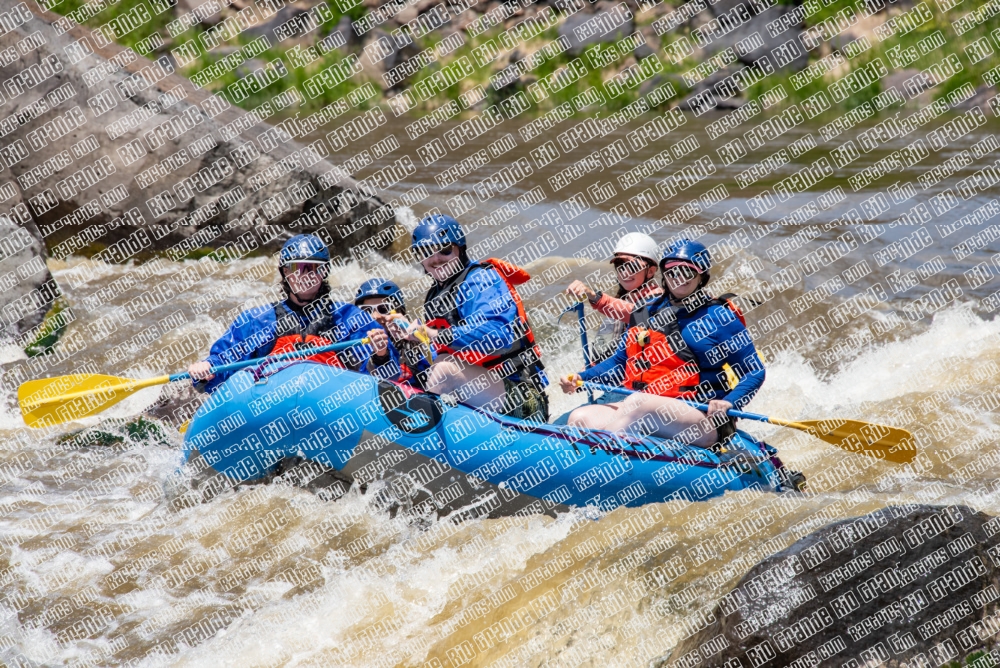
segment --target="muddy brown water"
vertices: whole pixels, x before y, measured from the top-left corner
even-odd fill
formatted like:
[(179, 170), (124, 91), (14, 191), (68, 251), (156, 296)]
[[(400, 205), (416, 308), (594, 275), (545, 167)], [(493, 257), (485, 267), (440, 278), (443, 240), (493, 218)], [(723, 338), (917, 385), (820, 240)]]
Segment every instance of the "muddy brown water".
[[(996, 415), (975, 403), (1000, 377), (1000, 325), (996, 320), (996, 242), (988, 220), (956, 228), (952, 223), (990, 203), (996, 191), (985, 191), (921, 225), (898, 224), (901, 216), (945, 201), (932, 199), (993, 158), (988, 156), (924, 191), (917, 180), (932, 167), (991, 138), (998, 129), (990, 124), (855, 194), (848, 180), (913, 140), (890, 140), (811, 189), (761, 211), (761, 193), (859, 135), (866, 125), (824, 142), (819, 123), (800, 126), (725, 166), (719, 150), (745, 127), (713, 140), (704, 120), (694, 118), (640, 150), (631, 150), (629, 136), (647, 117), (537, 167), (532, 153), (579, 121), (568, 121), (528, 142), (520, 134), (523, 123), (507, 122), (456, 149), (447, 144), (453, 120), (412, 141), (397, 118), (333, 158), (343, 163), (360, 153), (359, 146), (399, 146), (358, 171), (363, 178), (409, 154), (418, 170), (390, 189), (389, 195), (412, 203), (398, 215), (405, 225), (435, 207), (445, 210), (470, 196), (477, 206), (462, 213), (473, 246), (490, 255), (522, 257), (535, 278), (524, 292), (552, 379), (582, 365), (576, 322), (545, 317), (570, 279), (608, 275), (605, 248), (622, 230), (650, 232), (661, 243), (683, 232), (720, 245), (714, 284), (762, 302), (747, 313), (758, 345), (766, 354), (767, 380), (749, 410), (791, 419), (850, 417), (900, 426), (918, 433), (920, 455), (908, 467), (860, 458), (795, 432), (753, 423), (742, 426), (776, 446), (787, 464), (806, 473), (812, 486), (803, 498), (744, 491), (684, 507), (661, 504), (615, 511), (425, 525), (390, 517), (357, 493), (330, 504), (300, 489), (276, 486), (243, 489), (194, 508), (170, 510), (162, 486), (179, 465), (180, 436), (173, 427), (106, 446), (59, 444), (60, 436), (100, 423), (97, 417), (44, 433), (24, 429), (13, 392), (18, 368), (37, 377), (83, 370), (137, 376), (176, 371), (203, 354), (238, 309), (272, 299), (276, 265), (270, 258), (94, 267), (79, 257), (49, 264), (76, 314), (57, 354), (28, 365), (13, 345), (0, 349), (0, 367), (6, 374), (0, 413), (0, 659), (9, 665), (376, 666), (640, 666), (669, 650), (754, 563), (833, 519), (854, 516), (897, 502), (959, 503), (999, 515)], [(383, 274), (403, 284), (414, 308), (426, 280), (411, 266), (370, 256), (342, 263), (330, 281), (346, 297), (366, 278)], [(629, 154), (611, 167), (597, 163), (575, 182), (553, 193), (550, 179), (588, 155), (617, 156), (616, 141), (629, 145)], [(192, 275), (200, 280), (133, 320), (135, 298)], [(105, 431), (154, 402), (160, 389), (146, 389), (102, 416)], [(440, 188), (433, 177), (484, 150), (492, 160)], [(767, 170), (768, 155), (818, 145), (742, 188), (746, 169)], [(660, 168), (626, 191), (618, 178), (643, 164)], [(448, 153), (425, 167), (418, 148), (438, 138)], [(496, 172), (526, 164), (533, 172), (514, 186)], [(583, 402), (550, 389), (556, 414)], [(871, 223), (850, 226), (855, 217), (886, 204)], [(716, 171), (698, 178), (710, 155)], [(647, 190), (657, 199), (629, 202)]]

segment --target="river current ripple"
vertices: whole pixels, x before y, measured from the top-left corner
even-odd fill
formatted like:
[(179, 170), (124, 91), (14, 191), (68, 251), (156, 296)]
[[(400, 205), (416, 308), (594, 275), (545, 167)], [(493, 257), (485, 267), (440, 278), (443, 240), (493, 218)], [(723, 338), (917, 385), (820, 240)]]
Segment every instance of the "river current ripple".
[[(626, 200), (624, 192), (582, 212), (563, 201), (535, 200), (530, 190), (570, 164), (559, 160), (461, 218), (476, 224), (470, 242), (498, 257), (548, 238), (558, 246), (531, 260), (526, 304), (540, 313), (571, 279), (609, 273), (607, 258), (592, 250), (624, 229), (647, 231), (662, 242), (684, 232), (723, 249), (712, 283), (763, 302), (747, 314), (758, 345), (766, 354), (767, 380), (749, 410), (790, 419), (851, 417), (904, 427), (918, 434), (920, 455), (907, 467), (857, 457), (796, 432), (754, 423), (740, 425), (776, 446), (789, 467), (806, 472), (811, 490), (799, 498), (744, 491), (688, 506), (661, 504), (606, 513), (414, 524), (372, 508), (371, 497), (355, 493), (329, 503), (303, 490), (279, 486), (240, 489), (193, 508), (171, 509), (163, 488), (179, 465), (180, 434), (168, 423), (155, 433), (129, 434), (122, 425), (158, 399), (160, 388), (144, 390), (101, 416), (45, 433), (26, 431), (7, 383), (0, 404), (0, 659), (11, 665), (370, 666), (578, 666), (642, 665), (668, 651), (754, 563), (828, 522), (900, 503), (962, 504), (1000, 515), (1000, 461), (993, 454), (998, 436), (995, 413), (978, 408), (1000, 379), (996, 240), (987, 224), (954, 227), (951, 223), (993, 201), (989, 192), (973, 198), (927, 225), (892, 225), (908, 212), (969, 174), (960, 172), (909, 199), (899, 185), (917, 178), (908, 172), (877, 189), (896, 196), (871, 224), (818, 226), (859, 210), (877, 190), (853, 192), (846, 179), (899, 147), (887, 143), (823, 184), (826, 189), (797, 195), (761, 214), (753, 197), (814, 159), (784, 166), (749, 188), (737, 189), (735, 177), (781, 146), (819, 132), (805, 125), (629, 221), (607, 215)], [(239, 308), (269, 300), (277, 276), (273, 258), (250, 258), (211, 267), (201, 281), (128, 326), (108, 328), (106, 316), (136, 296), (172, 280), (196, 261), (104, 267), (101, 279), (70, 281), (82, 258), (49, 263), (76, 315), (61, 345), (79, 352), (30, 367), (40, 377), (87, 369), (124, 376), (173, 372), (202, 355)], [(426, 186), (428, 197), (397, 215), (405, 223), (473, 187), (497, 168), (485, 167), (440, 190), (431, 176), (479, 149), (472, 145), (394, 186), (393, 197)], [(674, 172), (719, 148), (695, 120), (664, 141), (607, 172), (585, 175), (567, 193), (600, 187), (675, 143), (694, 148), (664, 171)], [(372, 257), (342, 263), (330, 281), (345, 298), (367, 277), (386, 274), (403, 284), (415, 308), (425, 280), (413, 267)], [(580, 368), (582, 359), (574, 322), (535, 318), (550, 378)], [(726, 196), (677, 226), (660, 219), (724, 183)], [(83, 428), (119, 437), (110, 445), (81, 445), (65, 438)], [(823, 193), (823, 204), (805, 225), (766, 226), (805, 211)], [(362, 177), (415, 147), (397, 132), (402, 147), (361, 170)], [(0, 347), (0, 371), (24, 365), (23, 352)], [(105, 302), (96, 298), (98, 290), (128, 276), (129, 287)], [(582, 402), (552, 390), (553, 415)], [(996, 130), (987, 126), (950, 148), (964, 150)], [(500, 128), (479, 140), (484, 147), (512, 130)], [(524, 157), (517, 146), (503, 163)]]

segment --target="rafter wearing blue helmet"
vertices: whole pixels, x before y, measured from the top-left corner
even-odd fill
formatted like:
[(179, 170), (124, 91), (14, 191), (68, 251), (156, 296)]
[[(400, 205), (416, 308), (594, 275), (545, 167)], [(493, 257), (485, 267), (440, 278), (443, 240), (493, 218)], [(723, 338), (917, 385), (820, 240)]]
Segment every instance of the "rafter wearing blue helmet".
[(370, 338), (370, 345), (356, 346), (340, 353), (323, 353), (306, 358), (314, 361), (339, 366), (389, 379), (397, 378), (400, 371), (398, 353), (390, 342), (384, 329), (366, 313), (354, 305), (330, 299), (329, 286), (325, 280), (329, 270), (330, 254), (325, 244), (315, 235), (297, 235), (287, 241), (279, 253), (279, 274), (286, 299), (242, 312), (223, 335), (212, 345), (208, 359), (190, 365), (189, 371), (198, 388), (211, 392), (231, 374), (212, 375), (211, 367), (353, 339)]
[(424, 311), (427, 321), (425, 325), (412, 324), (408, 334), (412, 341), (419, 335), (430, 338), (438, 355), (427, 375), (426, 386), (431, 392), (452, 394), (473, 405), (520, 418), (542, 421), (548, 420), (548, 401), (544, 391), (547, 380), (527, 314), (515, 287), (531, 278), (522, 268), (494, 258), (472, 261), (467, 255), (465, 234), (457, 220), (449, 216), (437, 214), (424, 218), (414, 231), (411, 249), (426, 273), (435, 280), (425, 298)]
[[(618, 404), (584, 406), (572, 412), (568, 423), (583, 427), (644, 433), (679, 439), (707, 448), (732, 434), (735, 426), (725, 414), (730, 408), (743, 408), (759, 390), (766, 376), (742, 315), (726, 294), (716, 299), (704, 291), (712, 265), (709, 250), (698, 242), (683, 238), (667, 247), (660, 261), (665, 294), (632, 312), (629, 326), (613, 356), (595, 366), (559, 380), (565, 393), (575, 391), (579, 380), (623, 386), (636, 392)], [(677, 399), (694, 399), (709, 404), (708, 418)]]
[(355, 296), (354, 304), (364, 310), (389, 333), (394, 345), (399, 352), (401, 359), (400, 365), (401, 369), (399, 380), (419, 389), (425, 389), (424, 381), (433, 358), (433, 352), (424, 344), (408, 340), (399, 326), (392, 324), (394, 319), (403, 324), (407, 315), (404, 297), (401, 289), (395, 282), (382, 278), (373, 278), (360, 285)]

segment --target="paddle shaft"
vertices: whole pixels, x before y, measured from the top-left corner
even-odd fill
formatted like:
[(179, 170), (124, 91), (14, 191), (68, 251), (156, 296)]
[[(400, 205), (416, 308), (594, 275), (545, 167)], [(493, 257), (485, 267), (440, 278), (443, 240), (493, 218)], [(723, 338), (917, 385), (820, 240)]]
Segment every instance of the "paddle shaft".
[[(774, 424), (781, 426), (786, 426), (801, 429), (808, 431), (809, 427), (796, 422), (778, 419), (763, 415), (730, 409), (725, 413), (730, 417)], [(625, 394), (634, 394), (638, 392), (626, 388), (608, 386), (587, 381), (583, 381), (583, 386), (592, 389), (607, 392), (615, 392)], [(679, 399), (681, 401), (703, 412), (708, 412), (708, 405), (687, 400)]]
[(584, 302), (580, 302), (573, 307), (577, 314), (585, 368), (591, 367), (591, 359), (584, 310)]
[[(582, 301), (572, 307), (576, 311), (578, 321), (585, 368), (590, 368), (591, 364), (591, 359), (585, 319), (584, 306)], [(593, 404), (594, 398), (592, 389), (587, 389), (588, 401)]]
[[(102, 393), (120, 391), (134, 391), (148, 387), (183, 380), (190, 378), (190, 373), (184, 372), (145, 379), (125, 379), (122, 383), (99, 388), (67, 393), (45, 399), (31, 404), (35, 406), (58, 402), (63, 402), (77, 398)], [(309, 349), (292, 351), (262, 358), (257, 358), (210, 368), (213, 374), (237, 370), (259, 364), (265, 361), (277, 361), (327, 352), (338, 351), (369, 342), (368, 338), (364, 338)]]

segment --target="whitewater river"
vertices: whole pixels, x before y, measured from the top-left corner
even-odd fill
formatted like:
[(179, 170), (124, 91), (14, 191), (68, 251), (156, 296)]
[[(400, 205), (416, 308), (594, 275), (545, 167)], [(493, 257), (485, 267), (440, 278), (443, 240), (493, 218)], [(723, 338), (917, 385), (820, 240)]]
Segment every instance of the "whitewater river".
[[(146, 389), (101, 416), (43, 433), (25, 430), (14, 395), (19, 380), (84, 370), (138, 376), (177, 371), (204, 354), (238, 308), (271, 299), (277, 264), (271, 258), (93, 267), (80, 258), (49, 262), (75, 315), (57, 355), (28, 363), (12, 345), (0, 349), (4, 383), (0, 405), (0, 662), (10, 665), (357, 666), (642, 666), (671, 648), (753, 564), (829, 521), (900, 503), (964, 504), (1000, 515), (998, 439), (990, 394), (1000, 377), (996, 248), (985, 224), (945, 227), (991, 201), (983, 192), (923, 225), (888, 225), (974, 171), (967, 167), (924, 191), (916, 179), (928, 169), (992, 136), (998, 128), (987, 125), (920, 163), (854, 194), (847, 179), (913, 139), (888, 142), (813, 189), (761, 213), (751, 198), (857, 135), (857, 129), (824, 143), (818, 125), (800, 128), (725, 167), (715, 151), (732, 137), (710, 140), (703, 122), (691, 119), (666, 138), (539, 201), (527, 193), (572, 162), (625, 136), (635, 125), (576, 150), (460, 217), (466, 224), (492, 215), (469, 236), (499, 257), (530, 244), (557, 246), (526, 266), (535, 277), (524, 293), (551, 378), (580, 368), (582, 360), (575, 320), (550, 318), (551, 300), (572, 279), (610, 271), (600, 243), (611, 243), (621, 229), (647, 231), (662, 242), (684, 229), (711, 244), (726, 238), (712, 282), (761, 303), (746, 314), (766, 359), (767, 381), (748, 410), (790, 419), (855, 418), (903, 427), (917, 434), (919, 457), (908, 467), (857, 457), (793, 431), (747, 422), (740, 426), (776, 445), (785, 462), (810, 478), (809, 494), (793, 498), (745, 491), (685, 507), (663, 504), (614, 512), (416, 525), (370, 509), (361, 494), (328, 503), (301, 489), (276, 486), (240, 489), (193, 508), (172, 504), (163, 491), (180, 463), (178, 421), (191, 409), (179, 387), (158, 429), (129, 433), (122, 424), (156, 402), (161, 388)], [(526, 143), (508, 122), (415, 174), (389, 192), (398, 198), (426, 185), (428, 196), (397, 216), (406, 224), (524, 157), (560, 130)], [(717, 171), (627, 222), (605, 214), (656, 182), (711, 155)], [(331, 283), (346, 296), (370, 275), (391, 274), (418, 304), (422, 275), (413, 268), (371, 257), (339, 266)], [(132, 324), (119, 324), (116, 308), (198, 266), (202, 280)], [(744, 189), (735, 175), (810, 134), (819, 146)], [(496, 142), (500, 151), (509, 132), (517, 140), (514, 148), (443, 189), (432, 176)], [(888, 206), (870, 226), (766, 227), (799, 209), (813, 226), (864, 213), (878, 191)], [(445, 123), (415, 143), (391, 122), (371, 142), (394, 135), (400, 146), (361, 171), (362, 177), (408, 153), (418, 165), (416, 147), (454, 126)], [(676, 145), (669, 165), (626, 193), (616, 180), (619, 174)], [(695, 198), (722, 197), (678, 224), (656, 223)], [(276, 528), (264, 540), (233, 543), (229, 537), (270, 521)], [(607, 201), (582, 212), (565, 201), (591, 188)], [(553, 416), (584, 401), (552, 390)], [(107, 301), (97, 291), (110, 284), (121, 288)]]

